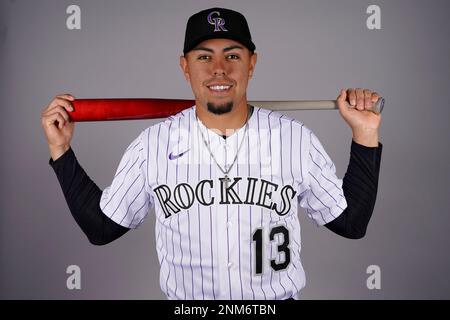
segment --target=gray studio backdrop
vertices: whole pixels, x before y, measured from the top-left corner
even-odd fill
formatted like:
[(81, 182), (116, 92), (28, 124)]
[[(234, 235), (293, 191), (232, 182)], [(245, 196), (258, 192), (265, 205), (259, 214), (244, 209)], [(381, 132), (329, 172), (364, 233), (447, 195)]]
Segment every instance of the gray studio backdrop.
[[(363, 1), (359, 0), (257, 1), (230, 0), (226, 1), (26, 1), (0, 0), (0, 51), (1, 173), (0, 188), (0, 299), (164, 299), (159, 286), (159, 268), (154, 239), (154, 211), (139, 229), (106, 246), (97, 247), (90, 244), (71, 216), (55, 175), (48, 163), (49, 153), (40, 123), (40, 112), (57, 93), (69, 92), (78, 97), (137, 97), (192, 98), (192, 93), (178, 66), (187, 18), (193, 13), (214, 5), (232, 8), (246, 14), (260, 58), (249, 88), (249, 100), (300, 99), (335, 99), (341, 87), (366, 87), (380, 92), (387, 100), (380, 137), (384, 147), (377, 204), (366, 237), (361, 240), (346, 240), (323, 228), (318, 228), (300, 211), (303, 245), (303, 263), (308, 277), (303, 299), (424, 299), (450, 298), (449, 218), (449, 152), (450, 54), (448, 13), (450, 9), (449, 1)], [(109, 185), (125, 148), (145, 128), (157, 122), (153, 120), (82, 123), (76, 125), (73, 148), (86, 171), (102, 189)], [(317, 134), (336, 165), (338, 176), (343, 177), (348, 162), (351, 133), (337, 111), (297, 111), (285, 113), (303, 122)], [(368, 5), (377, 4), (381, 10), (381, 30), (368, 30), (366, 23)], [(69, 30), (66, 25), (68, 5), (77, 4), (81, 10), (81, 30)], [(81, 268), (81, 290), (68, 290), (66, 268), (75, 264)], [(367, 288), (367, 268), (373, 265), (380, 267), (381, 289)]]

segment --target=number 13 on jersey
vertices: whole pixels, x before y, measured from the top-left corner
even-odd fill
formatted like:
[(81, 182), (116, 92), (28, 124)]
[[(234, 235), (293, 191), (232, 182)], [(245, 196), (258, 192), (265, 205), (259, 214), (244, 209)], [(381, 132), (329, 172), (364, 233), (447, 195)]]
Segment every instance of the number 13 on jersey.
[[(276, 256), (284, 256), (284, 259), (278, 259), (283, 262), (277, 262), (277, 259), (271, 259), (270, 262), (271, 268), (276, 271), (286, 269), (290, 262), (289, 234), (288, 230), (284, 225), (274, 226), (274, 227), (270, 229), (269, 238), (267, 241), (272, 242), (277, 234), (281, 234), (283, 240), (281, 244), (278, 244), (277, 249)], [(255, 244), (254, 248), (255, 252), (254, 256), (255, 258), (255, 270), (256, 274), (263, 274), (263, 245), (267, 239), (263, 239), (263, 228), (259, 228), (254, 231), (252, 239)]]

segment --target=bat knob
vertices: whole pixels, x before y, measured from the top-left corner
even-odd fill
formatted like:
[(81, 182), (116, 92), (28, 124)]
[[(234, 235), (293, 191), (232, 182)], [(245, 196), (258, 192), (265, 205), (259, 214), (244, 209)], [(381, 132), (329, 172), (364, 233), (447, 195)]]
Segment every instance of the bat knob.
[(374, 104), (373, 108), (373, 112), (377, 114), (380, 114), (383, 110), (385, 102), (385, 99), (382, 97), (381, 96), (375, 104)]

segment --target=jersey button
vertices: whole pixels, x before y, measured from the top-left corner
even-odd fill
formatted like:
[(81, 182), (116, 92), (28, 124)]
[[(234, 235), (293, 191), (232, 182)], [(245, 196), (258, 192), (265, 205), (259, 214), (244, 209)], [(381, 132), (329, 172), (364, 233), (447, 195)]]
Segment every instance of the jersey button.
[(228, 268), (231, 268), (233, 265), (233, 263), (231, 262), (228, 263)]
[(227, 223), (227, 227), (230, 229), (232, 226), (232, 224), (229, 220)]

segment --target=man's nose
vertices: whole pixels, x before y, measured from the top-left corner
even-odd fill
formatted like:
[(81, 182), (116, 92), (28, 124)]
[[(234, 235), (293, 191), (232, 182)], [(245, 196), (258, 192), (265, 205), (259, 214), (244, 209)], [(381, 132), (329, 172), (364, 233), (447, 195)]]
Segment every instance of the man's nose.
[(219, 76), (224, 75), (226, 74), (226, 70), (225, 63), (223, 60), (224, 59), (216, 59), (213, 64), (213, 72), (215, 76)]

